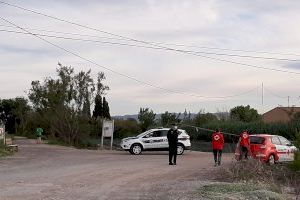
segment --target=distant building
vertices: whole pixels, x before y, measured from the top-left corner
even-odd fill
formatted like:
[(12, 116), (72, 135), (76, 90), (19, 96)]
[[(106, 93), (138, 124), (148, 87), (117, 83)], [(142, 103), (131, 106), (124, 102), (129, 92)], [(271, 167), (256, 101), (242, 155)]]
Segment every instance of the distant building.
[(277, 107), (263, 114), (262, 117), (263, 122), (268, 123), (273, 123), (280, 122), (285, 123), (291, 121), (296, 113), (300, 113), (300, 107)]

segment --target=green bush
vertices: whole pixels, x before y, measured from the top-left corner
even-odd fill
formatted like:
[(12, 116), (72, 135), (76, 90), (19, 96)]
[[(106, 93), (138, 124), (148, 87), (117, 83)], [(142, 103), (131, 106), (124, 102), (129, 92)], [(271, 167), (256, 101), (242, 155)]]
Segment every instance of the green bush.
[(291, 169), (298, 171), (300, 170), (300, 133), (298, 133), (297, 136), (295, 143), (295, 144), (298, 149), (298, 150), (295, 154), (295, 158), (293, 163), (290, 166)]
[(142, 132), (141, 131), (140, 127), (136, 121), (134, 120), (121, 120), (118, 119), (117, 121), (116, 119), (114, 123), (115, 125), (114, 137), (117, 138), (122, 138), (131, 136), (135, 136)]
[[(211, 136), (212, 132), (194, 128), (193, 127), (185, 126), (184, 124), (196, 126), (212, 130), (216, 130), (219, 128), (224, 132), (235, 134), (238, 136), (243, 130), (248, 130), (252, 134), (275, 134), (283, 136), (290, 140), (295, 140), (298, 130), (300, 126), (298, 122), (293, 121), (289, 123), (277, 123), (267, 124), (260, 121), (254, 122), (245, 122), (229, 120), (227, 121), (213, 121), (198, 125), (194, 121), (185, 122), (179, 127), (185, 129), (190, 135), (192, 140), (198, 140), (211, 141)], [(225, 142), (232, 142), (237, 140), (237, 137), (233, 136), (225, 135)]]
[(7, 151), (6, 150), (4, 145), (3, 140), (0, 140), (0, 158), (6, 156), (10, 155), (11, 153)]

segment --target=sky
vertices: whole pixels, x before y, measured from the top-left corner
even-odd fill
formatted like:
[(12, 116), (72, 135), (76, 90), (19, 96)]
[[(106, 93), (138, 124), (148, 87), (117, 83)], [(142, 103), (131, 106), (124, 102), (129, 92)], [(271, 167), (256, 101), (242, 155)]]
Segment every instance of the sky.
[[(105, 0), (75, 0), (71, 1), (63, 0), (40, 1), (36, 0), (20, 1), (7, 0), (6, 2), (103, 31), (101, 32), (73, 25), (21, 10), (4, 4), (0, 4), (0, 16), (29, 31), (35, 33), (109, 42), (115, 42), (145, 46), (149, 44), (125, 40), (103, 33), (108, 32), (142, 41), (162, 43), (160, 46), (187, 51), (201, 51), (199, 55), (168, 50), (154, 49), (94, 42), (67, 40), (59, 38), (42, 37), (47, 40), (87, 59), (91, 60), (94, 64), (59, 49), (31, 35), (13, 33), (3, 31), (22, 31), (0, 19), (0, 99), (26, 96), (32, 80), (42, 80), (50, 76), (54, 77), (58, 61), (66, 66), (73, 66), (76, 71), (92, 69), (93, 78), (102, 70), (106, 76), (105, 82), (110, 88), (106, 95), (112, 115), (136, 114), (141, 107), (148, 107), (157, 113), (166, 112), (182, 112), (186, 110), (195, 113), (201, 110), (208, 112), (228, 111), (236, 105), (249, 105), (263, 113), (277, 106), (300, 106), (300, 30), (299, 26), (300, 16), (300, 2), (289, 0), (255, 1), (231, 0), (227, 1), (217, 0)], [(150, 87), (118, 74), (124, 74), (140, 81), (149, 83), (156, 87)], [(254, 66), (292, 72), (290, 73), (254, 68)], [(236, 54), (250, 57), (223, 56), (219, 54)], [(279, 59), (260, 59), (252, 57), (270, 57)], [(211, 97), (235, 96), (230, 98), (211, 98)], [(81, 35), (68, 35), (64, 33), (81, 34)], [(111, 69), (114, 73), (99, 66)], [(250, 66), (232, 63), (232, 62), (245, 64)], [(56, 33), (48, 31), (63, 32)]]

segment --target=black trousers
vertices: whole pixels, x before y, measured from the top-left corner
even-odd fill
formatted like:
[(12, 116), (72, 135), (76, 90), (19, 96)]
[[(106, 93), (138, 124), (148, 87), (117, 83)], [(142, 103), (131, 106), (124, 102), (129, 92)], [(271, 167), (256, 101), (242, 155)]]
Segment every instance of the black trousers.
[(177, 152), (177, 146), (173, 147), (169, 147), (169, 163), (172, 163), (176, 164)]
[(213, 149), (213, 151), (215, 163), (220, 165), (221, 163), (222, 154), (222, 150)]
[(241, 146), (240, 149), (240, 160), (244, 159), (242, 158), (245, 157), (243, 158), (248, 159), (248, 148), (243, 146)]

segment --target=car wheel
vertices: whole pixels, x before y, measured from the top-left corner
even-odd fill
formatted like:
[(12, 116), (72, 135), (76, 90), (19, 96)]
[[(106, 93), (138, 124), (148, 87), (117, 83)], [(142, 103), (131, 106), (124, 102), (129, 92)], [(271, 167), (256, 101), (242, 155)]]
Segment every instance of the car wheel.
[(181, 144), (177, 146), (177, 155), (182, 155), (184, 152), (184, 146)]
[(273, 165), (276, 164), (275, 160), (275, 156), (273, 154), (269, 156), (268, 163), (269, 165)]
[(130, 149), (130, 153), (135, 155), (139, 155), (142, 151), (142, 146), (139, 144), (133, 144)]

